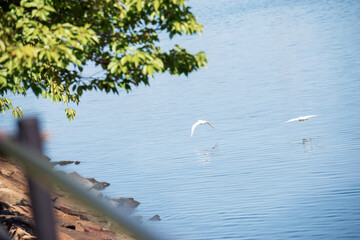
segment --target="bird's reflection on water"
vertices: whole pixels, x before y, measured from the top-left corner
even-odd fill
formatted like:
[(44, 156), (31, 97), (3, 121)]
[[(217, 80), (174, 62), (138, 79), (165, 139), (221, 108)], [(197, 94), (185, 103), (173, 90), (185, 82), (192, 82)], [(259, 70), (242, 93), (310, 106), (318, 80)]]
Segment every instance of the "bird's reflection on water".
[(320, 136), (315, 137), (303, 138), (302, 140), (295, 142), (288, 142), (285, 144), (295, 145), (299, 145), (301, 144), (303, 148), (304, 152), (304, 153), (308, 153), (312, 152), (318, 147), (319, 147)]
[(308, 139), (303, 139), (302, 142), (303, 148), (305, 153), (308, 152), (312, 152), (313, 150), (312, 142), (312, 138), (306, 138)]
[(303, 147), (305, 153), (310, 152), (311, 152), (315, 149), (314, 148), (318, 146), (319, 141), (319, 137), (314, 137), (316, 138), (306, 138), (302, 139), (301, 145), (302, 143)]
[(218, 148), (218, 144), (216, 143), (213, 147), (204, 149), (203, 150), (199, 150), (196, 148), (194, 148), (194, 152), (196, 153), (197, 158), (200, 162), (204, 164), (209, 163), (210, 163), (213, 155), (215, 155), (216, 149)]

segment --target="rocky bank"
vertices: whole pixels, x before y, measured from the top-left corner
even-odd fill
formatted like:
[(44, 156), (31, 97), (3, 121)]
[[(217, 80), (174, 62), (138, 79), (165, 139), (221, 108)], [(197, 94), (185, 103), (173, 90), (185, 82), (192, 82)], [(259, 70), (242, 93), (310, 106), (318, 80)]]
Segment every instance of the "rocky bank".
[[(22, 169), (12, 161), (0, 157), (0, 222), (9, 232), (14, 240), (37, 239), (34, 235), (34, 222), (32, 216), (31, 203), (28, 197), (27, 190), (28, 192), (27, 180)], [(90, 211), (74, 201), (65, 193), (59, 189), (52, 194), (53, 208), (56, 218), (56, 226), (59, 240), (70, 239), (78, 239), (94, 240), (105, 239), (109, 240), (118, 239), (134, 239), (120, 230), (110, 230), (110, 224), (100, 216)], [(98, 182), (92, 178), (87, 179), (75, 172), (67, 175), (101, 197), (103, 197), (99, 191), (110, 184), (103, 182)], [(113, 199), (107, 198), (110, 204), (123, 210), (127, 211), (129, 216), (140, 203), (131, 198), (117, 198)], [(138, 216), (133, 217), (137, 219), (142, 219)]]

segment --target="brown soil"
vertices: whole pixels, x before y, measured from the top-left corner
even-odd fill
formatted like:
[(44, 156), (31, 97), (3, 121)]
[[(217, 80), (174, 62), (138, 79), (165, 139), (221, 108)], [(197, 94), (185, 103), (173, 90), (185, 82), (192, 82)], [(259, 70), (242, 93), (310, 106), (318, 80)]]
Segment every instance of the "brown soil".
[[(7, 229), (14, 240), (36, 239), (34, 232), (34, 223), (32, 215), (31, 203), (28, 196), (27, 180), (22, 169), (11, 161), (0, 157), (0, 223)], [(65, 193), (59, 190), (52, 194), (53, 208), (56, 219), (56, 227), (59, 240), (72, 239), (98, 240), (103, 239), (111, 240), (116, 239), (134, 239), (121, 230), (111, 230), (108, 222), (101, 217), (90, 211), (74, 201)], [(128, 206), (136, 207), (139, 203), (130, 198), (111, 199), (113, 205), (124, 208)]]

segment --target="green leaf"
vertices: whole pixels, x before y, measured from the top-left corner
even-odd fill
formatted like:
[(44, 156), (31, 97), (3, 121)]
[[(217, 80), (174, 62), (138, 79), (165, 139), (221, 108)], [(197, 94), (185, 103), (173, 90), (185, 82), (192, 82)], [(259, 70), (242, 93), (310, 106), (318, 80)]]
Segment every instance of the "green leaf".
[[(25, 95), (29, 89), (37, 95), (55, 102), (74, 103), (79, 104), (83, 91), (102, 90), (109, 92), (117, 93), (120, 87), (130, 92), (132, 86), (136, 86), (142, 83), (149, 84), (149, 78), (156, 72), (168, 72), (172, 74), (188, 74), (206, 65), (207, 59), (203, 53), (190, 53), (181, 48), (166, 50), (160, 49), (159, 36), (172, 38), (184, 34), (196, 34), (201, 32), (202, 26), (191, 12), (185, 0), (165, 0), (85, 1), (20, 0), (18, 4), (14, 2), (9, 9), (0, 8), (0, 90), (1, 97), (8, 94)], [(1, 112), (12, 110), (11, 102), (4, 98), (0, 98), (0, 108)], [(69, 120), (74, 119), (76, 112), (70, 108), (64, 111)], [(99, 68), (99, 74), (87, 74), (93, 65)], [(21, 111), (17, 108), (14, 113), (14, 117), (20, 117)]]
[(18, 114), (16, 110), (13, 110), (12, 113), (15, 119), (17, 119), (18, 118)]
[(43, 8), (48, 11), (51, 12), (56, 12), (56, 11), (53, 7), (49, 5), (45, 5)]
[(143, 6), (143, 1), (137, 1), (136, 7), (139, 12), (142, 10)]
[[(1, 52), (5, 52), (6, 48), (5, 43), (4, 42), (0, 40), (0, 48)], [(1, 61), (0, 60), (0, 62), (1, 62)]]
[(158, 11), (160, 5), (160, 1), (158, 0), (154, 0), (154, 7), (155, 11)]
[(65, 111), (67, 117), (69, 121), (74, 120), (74, 119), (76, 115), (76, 111), (74, 109), (70, 108), (66, 108)]
[(18, 105), (17, 108), (18, 116), (21, 118), (23, 118), (23, 114), (22, 110)]

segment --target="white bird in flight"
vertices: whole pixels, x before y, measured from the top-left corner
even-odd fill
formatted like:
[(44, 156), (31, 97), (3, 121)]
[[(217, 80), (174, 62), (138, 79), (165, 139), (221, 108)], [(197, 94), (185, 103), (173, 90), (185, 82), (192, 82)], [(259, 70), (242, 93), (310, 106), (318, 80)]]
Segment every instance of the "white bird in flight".
[(205, 125), (207, 124), (213, 128), (215, 128), (214, 126), (207, 121), (203, 120), (198, 120), (197, 122), (192, 125), (191, 134), (192, 137), (194, 132), (194, 131), (197, 126), (200, 125)]
[(303, 116), (296, 118), (291, 119), (285, 122), (286, 123), (296, 121), (304, 121), (309, 119), (309, 118), (318, 116), (320, 115), (310, 115), (306, 116)]

